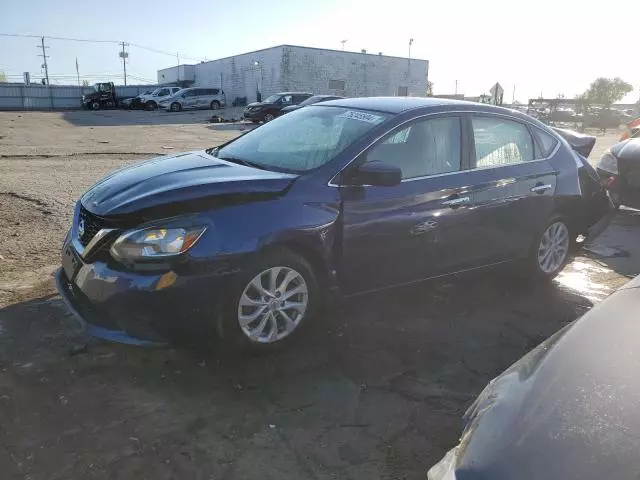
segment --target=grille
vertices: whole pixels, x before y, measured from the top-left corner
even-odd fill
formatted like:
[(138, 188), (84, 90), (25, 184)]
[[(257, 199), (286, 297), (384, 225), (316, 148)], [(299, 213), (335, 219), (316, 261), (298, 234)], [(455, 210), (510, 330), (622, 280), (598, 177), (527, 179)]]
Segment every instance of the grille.
[(79, 216), (78, 225), (83, 224), (84, 228), (84, 233), (79, 238), (81, 244), (84, 248), (97, 233), (101, 229), (106, 227), (105, 222), (98, 217), (94, 215), (81, 206)]

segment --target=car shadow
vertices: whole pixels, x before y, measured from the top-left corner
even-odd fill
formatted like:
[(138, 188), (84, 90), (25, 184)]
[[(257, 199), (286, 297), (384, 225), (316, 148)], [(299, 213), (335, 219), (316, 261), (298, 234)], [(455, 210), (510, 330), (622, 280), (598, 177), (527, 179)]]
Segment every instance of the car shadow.
[[(0, 309), (0, 396), (4, 443), (12, 445), (12, 455), (21, 460), (45, 445), (47, 454), (30, 472), (78, 472), (90, 467), (105, 473), (130, 471), (140, 465), (151, 468), (159, 457), (184, 479), (208, 468), (216, 478), (225, 474), (230, 465), (242, 465), (238, 478), (257, 478), (267, 463), (275, 478), (314, 478), (330, 471), (344, 478), (370, 478), (386, 472), (396, 478), (419, 478), (458, 440), (460, 416), (486, 383), (534, 346), (590, 308), (591, 301), (573, 290), (556, 285), (515, 282), (500, 272), (483, 272), (447, 280), (431, 281), (347, 300), (315, 320), (290, 348), (259, 356), (237, 355), (191, 349), (145, 349), (105, 343), (84, 337), (57, 297), (36, 299)], [(8, 462), (10, 474), (21, 472), (16, 462)]]
[(242, 118), (242, 109), (238, 106), (217, 110), (193, 110), (177, 112), (168, 112), (164, 110), (147, 111), (138, 110), (115, 109), (94, 111), (86, 110), (74, 110), (61, 112), (62, 118), (66, 121), (76, 126), (88, 126), (92, 127), (109, 126), (144, 125), (161, 125), (196, 124), (208, 122), (214, 114), (224, 119)]
[(607, 230), (592, 242), (585, 246), (587, 256), (620, 274), (629, 277), (633, 277), (640, 274), (640, 242), (638, 242), (638, 232), (640, 232), (640, 210), (622, 207)]

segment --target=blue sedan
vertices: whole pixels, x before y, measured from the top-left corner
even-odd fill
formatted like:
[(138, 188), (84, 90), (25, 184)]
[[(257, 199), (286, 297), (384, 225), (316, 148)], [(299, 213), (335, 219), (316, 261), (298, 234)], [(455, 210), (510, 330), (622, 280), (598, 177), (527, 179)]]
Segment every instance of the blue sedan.
[(316, 316), (329, 295), (354, 295), (464, 271), (509, 263), (533, 279), (551, 279), (563, 268), (578, 236), (598, 235), (610, 220), (612, 206), (595, 172), (584, 159), (594, 142), (553, 131), (533, 118), (511, 110), (479, 104), (432, 99), (399, 97), (342, 99), (302, 108), (215, 148), (153, 159), (112, 173), (88, 190), (76, 204), (73, 222), (62, 248), (62, 266), (57, 275), (58, 288), (67, 305), (93, 335), (123, 342), (143, 344), (164, 342), (178, 331), (207, 338), (215, 336), (234, 347), (261, 350), (286, 343)]

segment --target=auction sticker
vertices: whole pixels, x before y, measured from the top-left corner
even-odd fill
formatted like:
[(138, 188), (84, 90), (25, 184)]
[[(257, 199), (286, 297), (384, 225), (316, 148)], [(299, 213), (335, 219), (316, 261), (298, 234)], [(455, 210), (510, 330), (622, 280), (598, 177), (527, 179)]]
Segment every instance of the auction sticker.
[(369, 123), (378, 123), (382, 121), (383, 117), (373, 114), (363, 112), (359, 111), (347, 111), (337, 116), (339, 117), (363, 121)]

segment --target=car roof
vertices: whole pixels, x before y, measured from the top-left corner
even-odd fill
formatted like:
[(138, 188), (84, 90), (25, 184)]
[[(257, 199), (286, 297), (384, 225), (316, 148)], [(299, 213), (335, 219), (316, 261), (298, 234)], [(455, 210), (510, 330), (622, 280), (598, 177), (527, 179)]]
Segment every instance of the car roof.
[(276, 93), (276, 95), (309, 95), (313, 96), (313, 94), (308, 92), (278, 92), (280, 93)]
[(421, 110), (426, 113), (431, 110), (435, 112), (458, 111), (496, 113), (502, 113), (529, 122), (546, 129), (542, 123), (530, 116), (516, 110), (492, 105), (474, 102), (440, 98), (424, 97), (363, 97), (359, 98), (348, 98), (323, 102), (322, 106), (332, 106), (375, 111), (397, 115), (412, 110)]

